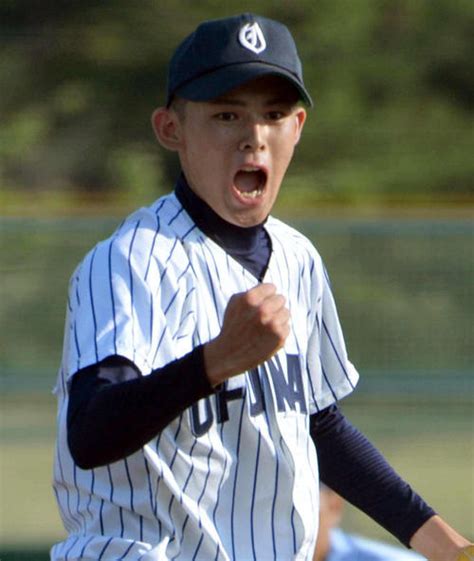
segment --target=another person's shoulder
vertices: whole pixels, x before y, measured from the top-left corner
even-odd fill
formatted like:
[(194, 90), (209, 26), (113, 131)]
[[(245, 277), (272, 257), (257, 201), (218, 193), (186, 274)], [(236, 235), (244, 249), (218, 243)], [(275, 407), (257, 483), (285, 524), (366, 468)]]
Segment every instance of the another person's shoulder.
[(346, 533), (339, 529), (333, 529), (331, 533), (331, 545), (332, 549), (328, 561), (425, 561), (424, 558), (413, 552), (382, 542), (370, 539), (360, 536)]

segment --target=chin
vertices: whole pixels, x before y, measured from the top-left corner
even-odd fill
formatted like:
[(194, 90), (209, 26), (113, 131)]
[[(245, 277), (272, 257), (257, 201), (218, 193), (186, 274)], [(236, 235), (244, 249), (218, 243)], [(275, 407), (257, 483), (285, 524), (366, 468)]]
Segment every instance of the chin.
[(243, 212), (235, 216), (231, 222), (236, 225), (242, 227), (251, 227), (256, 226), (261, 223), (265, 221), (268, 215), (267, 213)]

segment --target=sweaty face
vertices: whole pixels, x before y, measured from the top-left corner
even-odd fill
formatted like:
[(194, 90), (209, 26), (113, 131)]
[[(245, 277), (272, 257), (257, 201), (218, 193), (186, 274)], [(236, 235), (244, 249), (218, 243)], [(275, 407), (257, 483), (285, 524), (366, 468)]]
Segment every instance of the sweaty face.
[(294, 89), (286, 80), (276, 77), (263, 77), (248, 83), (211, 102), (185, 102), (184, 114), (179, 120), (180, 145), (178, 150), (183, 170), (191, 188), (218, 214), (227, 221), (240, 226), (252, 226), (264, 221), (271, 211), (300, 135), (306, 115), (305, 110), (297, 105), (297, 95)]

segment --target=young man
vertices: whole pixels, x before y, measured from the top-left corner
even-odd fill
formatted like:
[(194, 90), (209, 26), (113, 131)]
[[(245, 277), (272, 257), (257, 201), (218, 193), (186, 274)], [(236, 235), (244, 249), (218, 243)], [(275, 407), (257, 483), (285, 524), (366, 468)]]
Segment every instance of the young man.
[(97, 245), (78, 267), (71, 281), (63, 361), (57, 384), (59, 402), (58, 433), (54, 486), (68, 537), (52, 549), (52, 560), (239, 560), (311, 560), (315, 546), (320, 478), (432, 561), (453, 561), (468, 542), (444, 523), (393, 471), (364, 437), (344, 419), (335, 402), (353, 391), (359, 377), (347, 356), (326, 272), (317, 251), (305, 237), (269, 215), (304, 126), (306, 112), (300, 101), (310, 105), (294, 41), (286, 27), (266, 18), (247, 14), (203, 23), (178, 48), (170, 63), (167, 105), (153, 113), (153, 125), (160, 144), (179, 154), (182, 172), (173, 193), (130, 216), (109, 239)]

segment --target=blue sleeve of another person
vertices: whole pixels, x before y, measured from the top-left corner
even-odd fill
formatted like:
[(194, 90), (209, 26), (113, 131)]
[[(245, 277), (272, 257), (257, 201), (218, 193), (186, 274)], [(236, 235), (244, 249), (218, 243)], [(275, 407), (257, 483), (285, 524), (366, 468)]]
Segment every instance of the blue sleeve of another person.
[(325, 561), (424, 561), (424, 558), (413, 552), (381, 542), (346, 533), (339, 529), (333, 529), (331, 532), (331, 549), (329, 555)]

